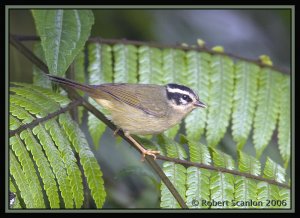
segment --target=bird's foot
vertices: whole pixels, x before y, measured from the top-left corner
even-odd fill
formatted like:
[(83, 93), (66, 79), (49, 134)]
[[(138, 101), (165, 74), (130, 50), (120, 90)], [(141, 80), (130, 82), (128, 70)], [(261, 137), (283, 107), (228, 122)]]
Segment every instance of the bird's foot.
[(113, 134), (115, 138), (116, 136), (117, 138), (117, 133), (119, 132), (120, 128), (117, 128), (114, 132)]
[(156, 159), (156, 154), (158, 154), (161, 152), (159, 151), (148, 150), (144, 149), (143, 151), (142, 149), (142, 156), (141, 161), (144, 161), (146, 156), (146, 155), (153, 156), (154, 160)]

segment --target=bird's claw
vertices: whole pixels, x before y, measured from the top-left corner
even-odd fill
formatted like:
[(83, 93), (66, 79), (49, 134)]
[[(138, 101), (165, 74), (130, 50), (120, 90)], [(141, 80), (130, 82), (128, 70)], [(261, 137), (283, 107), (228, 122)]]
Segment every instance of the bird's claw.
[(142, 158), (141, 161), (144, 161), (146, 156), (146, 155), (153, 156), (154, 160), (156, 159), (156, 155), (154, 154), (158, 154), (161, 152), (159, 151), (145, 150), (144, 150), (142, 154)]
[(117, 128), (113, 133), (114, 136), (116, 137), (120, 129), (121, 128)]

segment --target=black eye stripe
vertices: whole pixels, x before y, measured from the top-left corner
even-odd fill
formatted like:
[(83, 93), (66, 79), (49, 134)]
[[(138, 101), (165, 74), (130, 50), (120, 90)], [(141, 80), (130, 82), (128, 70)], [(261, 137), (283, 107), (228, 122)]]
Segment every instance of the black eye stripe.
[(193, 99), (197, 99), (197, 94), (191, 89), (185, 86), (176, 84), (170, 84), (166, 85), (167, 98), (170, 100), (172, 100), (175, 104), (180, 105), (185, 105), (189, 103), (193, 102)]
[[(187, 103), (192, 102), (192, 100), (189, 96), (184, 94), (178, 93), (167, 92), (167, 96), (169, 100), (173, 100), (176, 104), (177, 105), (181, 105), (185, 103), (183, 102), (185, 101)], [(181, 99), (185, 100), (183, 101)]]

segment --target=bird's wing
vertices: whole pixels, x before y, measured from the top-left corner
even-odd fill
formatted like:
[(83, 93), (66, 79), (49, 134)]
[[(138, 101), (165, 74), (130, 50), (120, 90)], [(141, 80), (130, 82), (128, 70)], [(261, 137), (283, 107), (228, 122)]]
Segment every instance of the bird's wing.
[(148, 114), (158, 117), (166, 116), (168, 104), (165, 100), (166, 96), (159, 97), (156, 95), (163, 95), (163, 93), (160, 86), (152, 85), (145, 85), (142, 87), (138, 85), (130, 84), (103, 84), (97, 87), (97, 89), (109, 94), (114, 98), (119, 101), (141, 110)]

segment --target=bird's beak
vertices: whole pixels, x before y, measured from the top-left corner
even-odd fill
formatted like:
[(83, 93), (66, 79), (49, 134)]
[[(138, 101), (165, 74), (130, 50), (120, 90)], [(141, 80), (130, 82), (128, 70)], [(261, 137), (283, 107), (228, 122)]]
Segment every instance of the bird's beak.
[(207, 107), (204, 103), (199, 100), (197, 100), (194, 104), (194, 106), (198, 107), (207, 108)]

